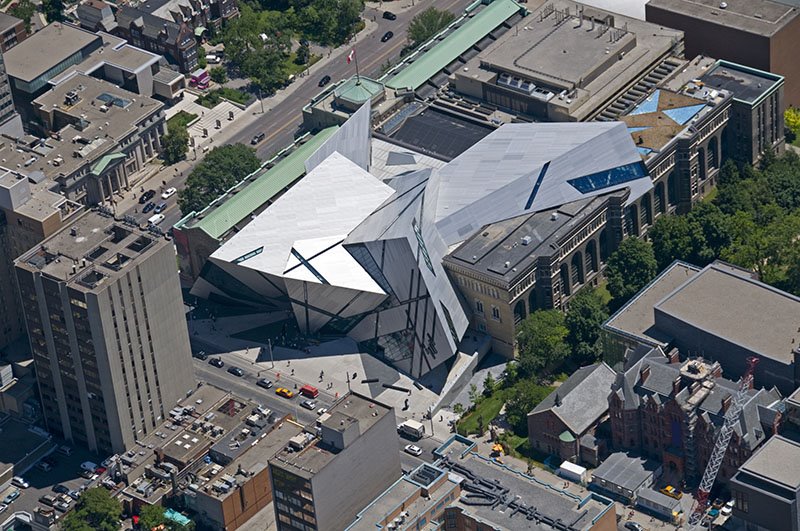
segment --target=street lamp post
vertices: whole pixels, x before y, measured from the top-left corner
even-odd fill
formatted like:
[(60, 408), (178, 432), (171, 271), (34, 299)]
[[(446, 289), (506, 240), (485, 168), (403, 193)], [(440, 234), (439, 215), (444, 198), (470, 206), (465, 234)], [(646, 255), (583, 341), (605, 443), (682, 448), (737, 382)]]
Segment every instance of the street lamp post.
[(434, 436), (434, 430), (433, 411), (433, 406), (432, 403), (429, 407), (429, 416), (431, 427), (431, 436)]

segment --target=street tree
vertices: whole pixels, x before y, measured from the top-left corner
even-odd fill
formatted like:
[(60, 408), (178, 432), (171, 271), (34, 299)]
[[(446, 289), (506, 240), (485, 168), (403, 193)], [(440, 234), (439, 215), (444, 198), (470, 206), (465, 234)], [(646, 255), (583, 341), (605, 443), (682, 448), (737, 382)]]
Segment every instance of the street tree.
[(141, 507), (139, 514), (139, 526), (143, 529), (149, 530), (157, 528), (162, 525), (167, 525), (167, 520), (165, 517), (165, 510), (163, 506), (159, 505), (145, 505)]
[(62, 525), (62, 531), (118, 531), (122, 512), (122, 507), (119, 501), (111, 496), (107, 489), (98, 487), (86, 490), (78, 499), (75, 509), (67, 515)]
[(414, 17), (408, 26), (407, 35), (413, 46), (415, 47), (425, 42), (450, 24), (456, 18), (450, 11), (436, 9), (435, 7), (429, 7)]
[(612, 296), (613, 309), (619, 308), (656, 276), (658, 269), (652, 246), (648, 243), (636, 237), (629, 237), (621, 242), (617, 250), (611, 254), (608, 260), (606, 270), (606, 276), (608, 280), (608, 289)]
[(189, 142), (189, 134), (185, 127), (179, 127), (163, 136), (161, 140), (162, 144), (162, 156), (166, 164), (170, 165), (184, 159), (188, 150)]
[(260, 167), (261, 162), (252, 149), (240, 143), (217, 147), (210, 151), (203, 161), (195, 167), (187, 179), (185, 188), (179, 192), (178, 203), (183, 213), (202, 210), (215, 199), (232, 186)]
[(543, 370), (552, 368), (566, 359), (569, 354), (569, 347), (566, 342), (566, 338), (569, 332), (565, 324), (565, 318), (563, 313), (557, 310), (539, 310), (532, 313), (520, 323), (517, 338), (519, 353), (519, 374), (524, 378), (538, 377)]
[(228, 77), (226, 69), (218, 66), (210, 69), (209, 73), (211, 78), (215, 83), (222, 84), (226, 83), (228, 81)]

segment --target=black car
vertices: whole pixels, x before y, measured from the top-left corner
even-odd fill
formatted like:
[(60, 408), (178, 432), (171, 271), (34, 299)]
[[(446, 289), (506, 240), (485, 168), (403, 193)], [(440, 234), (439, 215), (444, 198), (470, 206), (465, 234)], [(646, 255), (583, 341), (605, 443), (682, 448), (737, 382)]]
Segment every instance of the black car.
[(244, 371), (240, 368), (233, 366), (232, 366), (228, 368), (227, 372), (238, 377), (242, 377), (244, 375)]
[(393, 13), (389, 11), (384, 11), (382, 16), (383, 16), (384, 19), (391, 20), (396, 20), (397, 16)]
[(208, 359), (208, 355), (205, 351), (201, 351), (199, 352), (191, 354), (196, 358), (204, 361)]
[(644, 531), (644, 529), (641, 525), (636, 522), (634, 522), (630, 521), (625, 524), (625, 529), (631, 531)]
[(224, 362), (220, 359), (222, 358), (216, 357), (218, 358), (211, 358), (208, 362), (209, 364), (218, 368), (222, 368), (224, 366)]
[(320, 80), (318, 84), (319, 87), (323, 87), (328, 84), (331, 80), (331, 77), (328, 75), (324, 75)]
[(52, 491), (59, 494), (65, 494), (69, 493), (70, 489), (65, 486), (61, 484), (56, 484), (52, 486)]
[(155, 191), (153, 190), (149, 190), (145, 192), (144, 192), (140, 198), (139, 201), (140, 204), (144, 204), (146, 203), (155, 196)]
[(155, 209), (155, 203), (151, 201), (146, 204), (142, 210), (142, 213), (146, 214)]
[(381, 41), (385, 43), (386, 42), (392, 38), (393, 36), (394, 35), (392, 31), (387, 31), (383, 36), (381, 39)]
[(265, 136), (265, 132), (261, 132), (257, 134), (251, 139), (251, 145), (255, 145), (264, 140)]
[(263, 388), (268, 389), (272, 387), (273, 383), (269, 380), (265, 378), (262, 378), (256, 381), (257, 385)]

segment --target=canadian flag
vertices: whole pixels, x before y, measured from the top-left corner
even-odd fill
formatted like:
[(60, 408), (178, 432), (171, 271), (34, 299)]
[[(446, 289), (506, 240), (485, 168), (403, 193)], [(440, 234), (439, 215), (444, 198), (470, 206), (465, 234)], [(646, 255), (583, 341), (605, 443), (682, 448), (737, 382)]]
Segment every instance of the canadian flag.
[(350, 64), (353, 60), (355, 56), (355, 51), (353, 48), (348, 55), (347, 58), (347, 64)]

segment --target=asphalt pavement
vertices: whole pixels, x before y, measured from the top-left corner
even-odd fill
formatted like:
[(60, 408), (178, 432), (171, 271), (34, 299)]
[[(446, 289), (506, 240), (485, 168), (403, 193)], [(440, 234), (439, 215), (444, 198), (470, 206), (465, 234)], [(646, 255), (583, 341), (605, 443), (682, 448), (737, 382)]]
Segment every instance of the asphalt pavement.
[[(382, 68), (388, 61), (397, 62), (403, 47), (407, 44), (406, 33), (409, 23), (418, 13), (431, 6), (431, 2), (419, 1), (411, 5), (405, 2), (388, 2), (381, 5), (372, 4), (363, 11), (363, 18), (375, 22), (372, 31), (359, 34), (353, 43), (343, 45), (330, 55), (336, 60), (327, 61), (323, 60), (310, 68), (310, 75), (298, 78), (294, 84), (302, 84), (277, 105), (271, 106), (268, 98), (264, 100), (265, 112), (264, 119), (251, 124), (231, 138), (230, 143), (242, 142), (247, 145), (256, 133), (265, 132), (267, 137), (256, 148), (260, 158), (267, 159), (291, 143), (302, 124), (301, 108), (324, 89), (317, 86), (322, 76), (329, 75), (333, 83), (355, 75), (355, 63), (347, 64), (345, 59), (350, 49), (354, 49), (358, 57), (359, 73), (367, 77), (379, 77), (382, 73)], [(436, 0), (436, 8), (460, 15), (471, 2), (467, 0)], [(397, 16), (396, 20), (388, 20), (381, 17), (385, 10), (390, 10)], [(388, 42), (382, 43), (381, 38), (389, 30), (395, 34)]]

